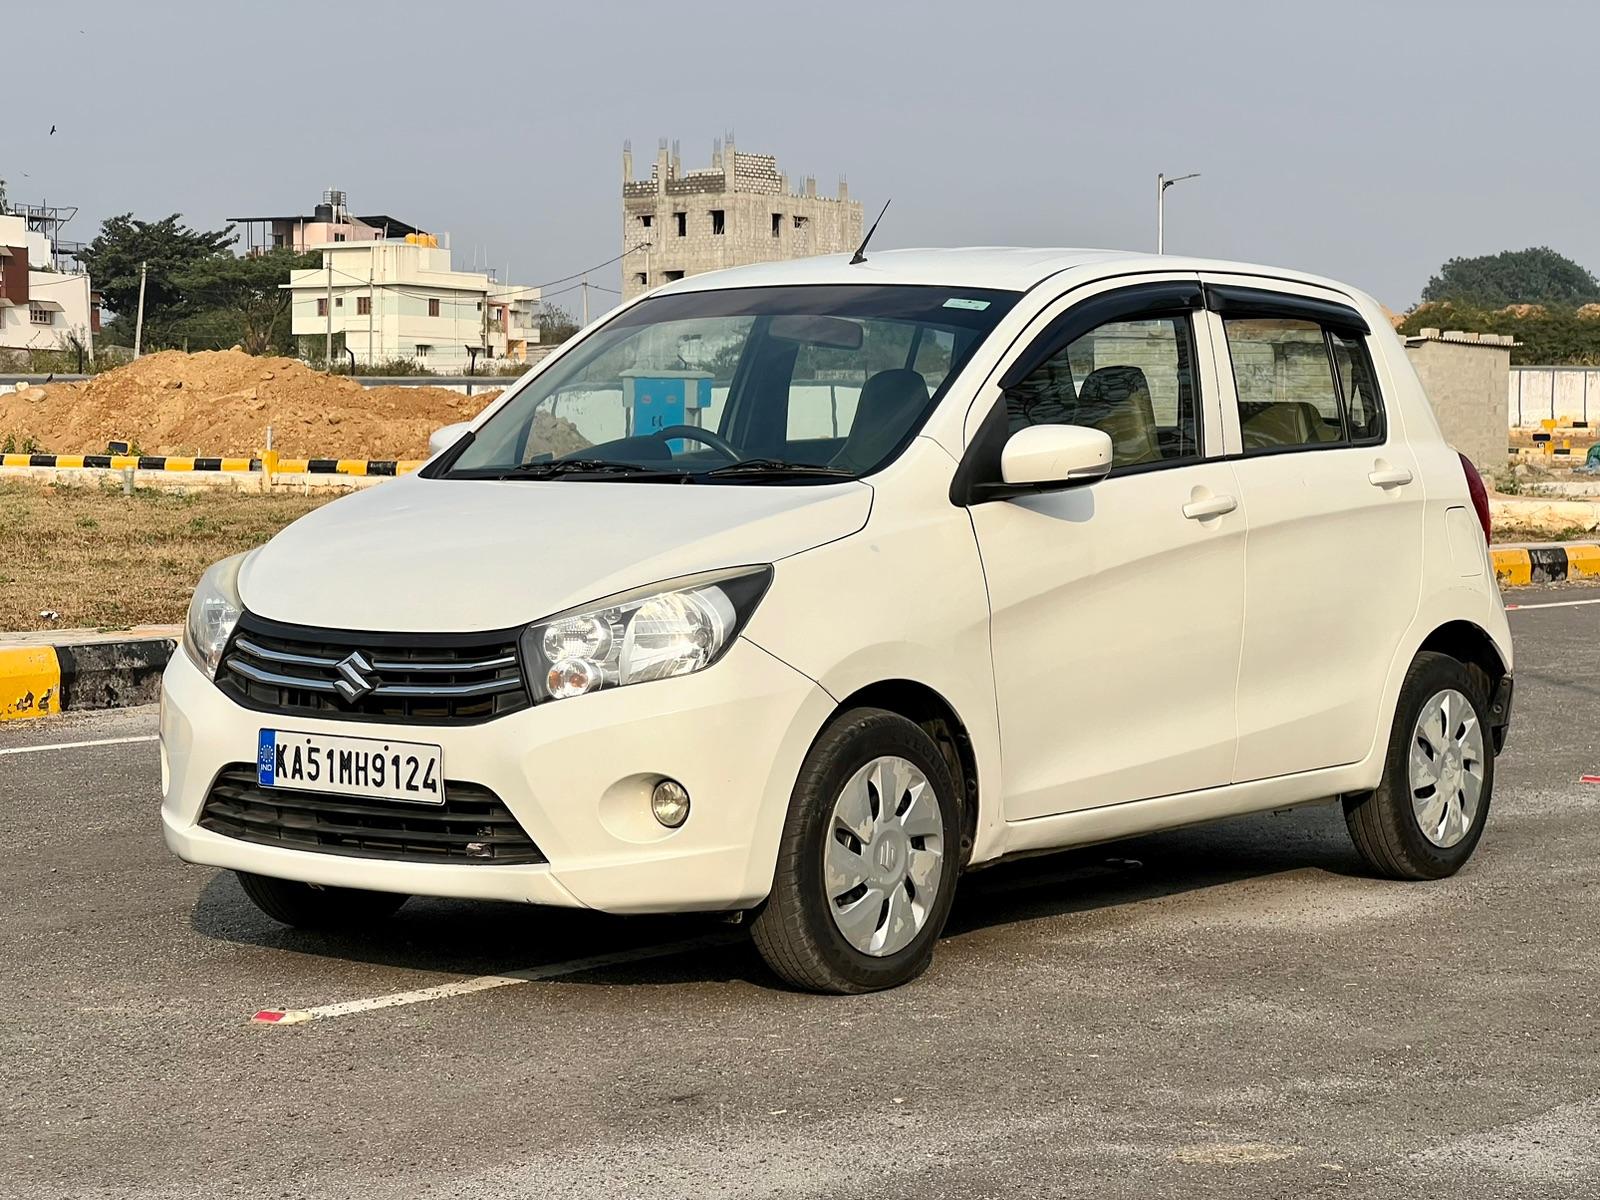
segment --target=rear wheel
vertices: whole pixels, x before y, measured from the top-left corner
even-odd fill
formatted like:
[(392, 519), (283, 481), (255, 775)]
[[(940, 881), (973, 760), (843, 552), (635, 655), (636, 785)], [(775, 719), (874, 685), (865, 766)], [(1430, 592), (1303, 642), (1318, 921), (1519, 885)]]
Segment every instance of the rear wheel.
[(898, 986), (926, 969), (949, 911), (957, 878), (960, 822), (952, 773), (936, 745), (920, 727), (893, 712), (864, 708), (846, 712), (820, 736), (805, 761), (793, 793), (780, 847), (772, 893), (752, 924), (753, 939), (769, 966), (790, 985), (817, 992), (858, 993)]
[(1347, 825), (1361, 858), (1378, 874), (1406, 880), (1438, 879), (1455, 873), (1470, 857), (1482, 833), (1490, 805), (1494, 774), (1494, 755), (1488, 724), (1487, 682), (1482, 671), (1441, 654), (1426, 652), (1417, 655), (1401, 688), (1382, 779), (1375, 791), (1344, 798)]
[(407, 895), (334, 887), (320, 887), (300, 882), (242, 872), (235, 872), (245, 893), (264, 914), (283, 924), (303, 929), (349, 929), (379, 921), (393, 914), (408, 899)]

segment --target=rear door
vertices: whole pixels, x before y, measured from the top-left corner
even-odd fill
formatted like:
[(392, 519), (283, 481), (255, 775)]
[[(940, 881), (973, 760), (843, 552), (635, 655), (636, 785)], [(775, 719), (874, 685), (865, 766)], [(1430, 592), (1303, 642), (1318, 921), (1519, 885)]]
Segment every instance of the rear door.
[(1234, 701), (1244, 597), (1244, 523), (1231, 464), (1219, 459), (1222, 437), (1214, 370), (1197, 277), (1136, 285), (1124, 281), (1068, 294), (1039, 316), (988, 402), (974, 408), (982, 422), (968, 456), (1028, 425), (1056, 423), (1094, 426), (1112, 436), (1114, 470), (1101, 481), (1064, 490), (974, 503), (970, 509), (991, 601), (992, 652), (1001, 731), (1005, 817), (1012, 821), (1223, 785), (1229, 781), (1235, 753)]
[(1238, 683), (1239, 745), (1233, 779), (1240, 782), (1355, 762), (1366, 756), (1376, 733), (1381, 693), (1398, 643), (1417, 607), (1421, 583), (1423, 492), (1416, 462), (1393, 415), (1385, 411), (1368, 324), (1347, 298), (1300, 285), (1263, 286), (1261, 279), (1207, 275), (1207, 319), (1223, 385), (1226, 435), (1248, 527), (1245, 561), (1245, 620)]

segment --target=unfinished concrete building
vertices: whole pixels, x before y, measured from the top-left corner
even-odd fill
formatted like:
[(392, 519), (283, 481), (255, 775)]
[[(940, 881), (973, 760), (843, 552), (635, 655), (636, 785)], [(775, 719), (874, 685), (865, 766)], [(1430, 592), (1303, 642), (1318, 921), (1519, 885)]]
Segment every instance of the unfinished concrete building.
[(853, 251), (864, 232), (862, 204), (849, 199), (847, 184), (841, 179), (836, 197), (818, 196), (815, 177), (807, 176), (800, 191), (792, 192), (773, 155), (737, 152), (731, 134), (714, 143), (711, 167), (683, 172), (676, 144), (669, 150), (663, 138), (648, 179), (634, 180), (631, 145), (623, 150), (623, 247), (622, 274), (624, 299), (685, 276), (739, 265)]

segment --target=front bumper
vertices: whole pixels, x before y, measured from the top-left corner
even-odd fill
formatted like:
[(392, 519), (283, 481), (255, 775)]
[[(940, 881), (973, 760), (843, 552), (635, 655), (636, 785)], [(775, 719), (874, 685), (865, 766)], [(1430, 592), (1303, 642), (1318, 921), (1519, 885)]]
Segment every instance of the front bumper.
[[(186, 861), (324, 885), (449, 897), (510, 900), (629, 913), (738, 909), (756, 904), (768, 893), (788, 800), (803, 757), (834, 703), (813, 681), (741, 638), (714, 667), (692, 675), (551, 702), (475, 726), (379, 725), (256, 712), (232, 702), (179, 651), (164, 675), (160, 727), (164, 836), (169, 847)], [(255, 844), (203, 829), (197, 824), (208, 792), (224, 766), (254, 760), (258, 731), (265, 727), (340, 735), (437, 742), (443, 749), (446, 778), (477, 783), (496, 792), (549, 861), (538, 865), (396, 862)], [(680, 781), (691, 795), (691, 814), (681, 829), (666, 831), (649, 815), (649, 791), (662, 776)]]

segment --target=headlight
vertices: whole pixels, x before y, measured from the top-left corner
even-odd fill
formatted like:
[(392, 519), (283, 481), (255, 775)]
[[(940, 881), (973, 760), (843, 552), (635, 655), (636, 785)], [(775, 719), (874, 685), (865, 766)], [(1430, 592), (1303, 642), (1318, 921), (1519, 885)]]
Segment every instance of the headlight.
[(183, 644), (192, 661), (209, 677), (214, 678), (226, 645), (241, 615), (242, 607), (237, 585), (238, 572), (246, 554), (238, 554), (214, 564), (203, 574), (190, 605), (184, 633)]
[(535, 700), (562, 699), (612, 687), (694, 673), (714, 663), (733, 641), (766, 590), (773, 574), (770, 566), (732, 569), (679, 579), (611, 597), (529, 627), (521, 639)]

